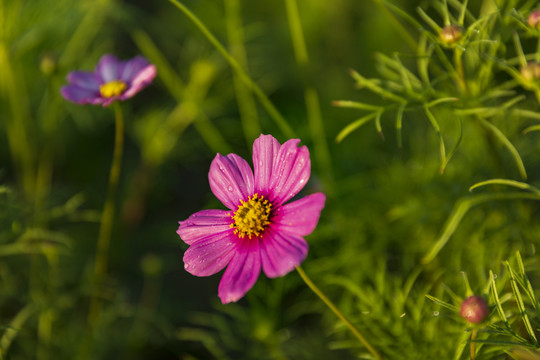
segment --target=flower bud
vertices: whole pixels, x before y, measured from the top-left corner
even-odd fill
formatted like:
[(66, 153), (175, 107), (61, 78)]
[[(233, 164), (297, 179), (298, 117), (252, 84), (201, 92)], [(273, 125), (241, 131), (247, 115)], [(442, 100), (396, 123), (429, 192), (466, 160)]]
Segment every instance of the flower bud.
[(538, 79), (540, 79), (540, 63), (534, 62), (528, 62), (527, 65), (520, 68), (520, 72), (522, 76), (525, 80), (530, 81)]
[(462, 34), (462, 29), (460, 26), (456, 25), (447, 25), (441, 30), (440, 34), (440, 38), (443, 42), (447, 44), (451, 44), (456, 42), (461, 38)]
[(46, 53), (41, 56), (39, 67), (40, 65), (40, 67), (41, 72), (46, 76), (50, 76), (55, 72), (56, 68), (56, 62), (53, 55), (50, 53)]
[(540, 9), (537, 9), (529, 14), (527, 21), (530, 27), (531, 26), (533, 28), (540, 28)]
[(482, 322), (486, 319), (489, 314), (489, 308), (487, 303), (481, 296), (474, 295), (464, 300), (461, 305), (460, 312), (461, 317), (471, 323), (477, 324)]

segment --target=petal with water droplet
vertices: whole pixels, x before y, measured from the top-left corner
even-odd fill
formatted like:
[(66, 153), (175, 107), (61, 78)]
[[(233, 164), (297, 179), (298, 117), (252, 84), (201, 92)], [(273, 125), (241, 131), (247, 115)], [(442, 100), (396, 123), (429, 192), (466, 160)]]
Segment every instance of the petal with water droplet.
[(248, 163), (239, 156), (235, 154), (231, 154), (224, 156), (217, 154), (212, 162), (209, 173), (209, 180), (211, 189), (215, 196), (226, 206), (230, 209), (235, 211), (240, 204), (240, 200), (246, 200), (254, 191), (253, 173)]

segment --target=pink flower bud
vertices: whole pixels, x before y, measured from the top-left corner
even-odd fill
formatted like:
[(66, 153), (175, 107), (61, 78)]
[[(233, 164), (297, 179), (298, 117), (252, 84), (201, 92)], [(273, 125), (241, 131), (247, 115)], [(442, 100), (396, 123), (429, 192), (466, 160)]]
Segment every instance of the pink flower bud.
[(451, 44), (456, 42), (461, 38), (462, 34), (462, 29), (460, 26), (456, 25), (447, 25), (441, 30), (440, 34), (440, 38), (443, 42), (447, 44)]
[(539, 28), (540, 26), (540, 10), (536, 10), (530, 13), (527, 20), (529, 25), (534, 28)]
[(528, 62), (527, 65), (520, 68), (520, 72), (523, 78), (527, 81), (531, 81), (535, 80), (540, 79), (540, 63), (534, 62)]
[(489, 314), (489, 310), (487, 302), (480, 296), (474, 295), (464, 300), (461, 305), (460, 312), (461, 317), (468, 321), (468, 322), (477, 324), (482, 322), (486, 319)]

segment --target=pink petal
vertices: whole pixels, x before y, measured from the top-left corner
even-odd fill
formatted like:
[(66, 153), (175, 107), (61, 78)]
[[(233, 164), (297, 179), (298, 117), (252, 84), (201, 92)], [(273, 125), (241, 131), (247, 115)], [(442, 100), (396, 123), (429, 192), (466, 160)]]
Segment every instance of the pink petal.
[(122, 62), (119, 70), (119, 80), (120, 80), (126, 83), (131, 83), (136, 76), (144, 69), (150, 65), (148, 61), (142, 56), (138, 55), (132, 59)]
[(235, 212), (241, 200), (247, 200), (248, 197), (253, 194), (253, 173), (248, 163), (236, 154), (231, 154), (224, 156), (217, 154), (212, 162), (209, 173), (209, 181), (211, 189), (215, 196), (226, 206)]
[(255, 192), (266, 196), (270, 187), (270, 182), (271, 182), (274, 159), (277, 155), (281, 146), (277, 140), (272, 135), (260, 135), (260, 137), (255, 140), (253, 146), (253, 156), (252, 154), (254, 169)]
[(244, 239), (239, 242), (233, 257), (228, 266), (219, 284), (218, 294), (223, 304), (239, 301), (255, 283), (260, 273), (261, 267), (260, 246), (258, 237), (252, 239)]
[(273, 224), (272, 228), (279, 232), (301, 236), (308, 236), (315, 228), (319, 219), (321, 211), (325, 204), (326, 195), (319, 193), (315, 193), (290, 203), (281, 206), (277, 208), (272, 219)]
[(156, 67), (153, 65), (149, 65), (143, 69), (133, 78), (128, 80), (131, 82), (130, 87), (121, 95), (122, 101), (133, 96), (144, 88), (150, 84), (156, 75)]
[(99, 77), (102, 81), (104, 83), (119, 79), (119, 73), (120, 61), (113, 55), (107, 54), (102, 56), (98, 63), (96, 67), (95, 72)]
[(216, 235), (230, 229), (229, 225), (231, 224), (231, 212), (223, 210), (202, 210), (190, 216), (187, 220), (178, 222), (180, 225), (177, 231), (177, 233), (184, 242), (190, 245), (199, 240), (204, 239), (210, 236)]
[(270, 278), (280, 277), (290, 272), (306, 258), (309, 246), (306, 241), (301, 237), (293, 234), (281, 233), (272, 229), (268, 229), (265, 233), (261, 242), (261, 258), (264, 273)]
[(291, 139), (284, 143), (280, 148), (278, 153), (273, 162), (272, 175), (270, 181), (268, 190), (270, 191), (269, 196), (274, 206), (279, 206), (293, 197), (305, 186), (310, 176), (310, 169), (311, 165), (310, 160), (309, 151), (306, 146), (298, 147), (299, 139)]
[(192, 244), (184, 254), (183, 260), (186, 271), (196, 276), (210, 276), (222, 270), (228, 264), (235, 253), (235, 249), (238, 238), (233, 234), (231, 228), (220, 233), (211, 235), (205, 238), (198, 240)]

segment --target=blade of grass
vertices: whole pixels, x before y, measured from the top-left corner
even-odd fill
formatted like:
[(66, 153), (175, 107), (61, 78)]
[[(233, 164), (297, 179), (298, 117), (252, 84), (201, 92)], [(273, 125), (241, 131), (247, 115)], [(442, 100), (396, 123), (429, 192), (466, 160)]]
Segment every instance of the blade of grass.
[[(304, 96), (309, 126), (314, 143), (315, 157), (326, 176), (325, 180), (329, 190), (333, 191), (333, 173), (332, 164), (327, 142), (319, 99), (318, 92), (307, 76), (303, 76), (304, 88)], [(302, 74), (308, 74), (309, 56), (302, 26), (297, 0), (285, 0), (287, 17), (296, 61)]]
[(490, 185), (505, 185), (514, 187), (525, 190), (528, 190), (540, 196), (540, 189), (537, 188), (525, 183), (507, 179), (492, 179), (480, 182), (473, 185), (469, 188), (469, 192), (479, 187)]
[(538, 341), (534, 332), (534, 330), (531, 324), (527, 313), (526, 312), (525, 305), (517, 283), (515, 275), (508, 261), (506, 261), (505, 264), (508, 271), (510, 275), (510, 283), (513, 291), (517, 306), (521, 316), (524, 325), (527, 332), (532, 340), (538, 345)]
[(385, 15), (387, 15), (400, 36), (405, 40), (412, 49), (415, 49), (417, 45), (415, 39), (405, 27), (401, 23), (392, 12), (393, 11), (411, 23), (416, 29), (420, 29), (421, 25), (412, 17), (398, 7), (387, 1), (381, 0), (373, 0), (381, 9)]
[[(261, 134), (261, 129), (255, 100), (252, 93), (249, 89), (242, 81), (236, 73), (233, 80), (244, 136), (249, 146), (251, 146), (252, 141)], [(241, 67), (247, 70), (247, 59), (246, 50), (244, 44), (244, 35), (240, 2), (239, 0), (224, 0), (225, 10), (225, 16), (230, 52), (233, 57), (237, 60)]]
[(490, 130), (509, 151), (512, 156), (522, 178), (527, 180), (527, 174), (522, 160), (517, 150), (514, 146), (502, 132), (494, 125), (483, 118), (477, 115), (477, 118), (481, 125), (483, 125), (486, 129)]
[(439, 305), (448, 309), (454, 312), (459, 312), (459, 308), (456, 306), (449, 303), (443, 301), (439, 299), (428, 294), (424, 295), (430, 300), (438, 305)]
[(531, 132), (538, 131), (540, 130), (540, 125), (536, 125), (528, 127), (527, 128), (523, 130), (523, 134), (527, 134)]
[(449, 162), (452, 158), (456, 152), (458, 148), (461, 143), (463, 136), (463, 131), (462, 120), (460, 116), (459, 119), (459, 135), (454, 145), (448, 154), (442, 165), (441, 170), (441, 174), (445, 169)]
[(237, 61), (229, 54), (225, 48), (209, 30), (198, 17), (179, 1), (177, 0), (169, 0), (172, 4), (187, 16), (195, 25), (207, 39), (221, 54), (237, 74), (242, 81), (251, 89), (259, 100), (261, 104), (266, 110), (272, 119), (280, 129), (285, 136), (289, 138), (294, 138), (296, 135), (285, 119), (256, 83), (249, 77)]
[(406, 105), (407, 104), (402, 104), (398, 109), (396, 113), (396, 126), (395, 124), (396, 130), (396, 134), (398, 147), (401, 152), (402, 148), (402, 127), (403, 115)]
[(440, 33), (442, 29), (431, 17), (426, 14), (424, 10), (420, 7), (417, 7), (417, 11), (421, 18), (433, 29), (436, 34), (438, 34)]
[(156, 44), (155, 44), (147, 33), (141, 30), (136, 30), (131, 35), (135, 43), (145, 57), (159, 69), (158, 74), (159, 77), (171, 94), (179, 101), (184, 95), (184, 83), (176, 71), (172, 67), (167, 59)]
[(461, 221), (469, 210), (473, 207), (489, 201), (502, 200), (540, 200), (539, 195), (517, 192), (508, 192), (510, 193), (487, 194), (483, 194), (461, 199), (457, 202), (453, 209), (444, 226), (441, 234), (428, 253), (422, 258), (421, 262), (426, 264), (434, 260), (438, 254), (446, 244), (459, 225)]
[(0, 339), (0, 360), (4, 359), (11, 344), (25, 323), (32, 314), (36, 311), (36, 307), (33, 303), (28, 304), (17, 313), (9, 325)]
[(364, 77), (354, 70), (351, 69), (350, 72), (351, 75), (356, 82), (359, 87), (365, 87), (375, 93), (380, 95), (381, 97), (389, 99), (396, 101), (400, 103), (405, 103), (407, 100), (402, 97), (383, 89), (373, 81)]
[(381, 112), (376, 112), (365, 116), (351, 123), (344, 128), (336, 137), (336, 142), (339, 143), (352, 132), (364, 124), (377, 117)]
[(426, 104), (424, 107), (424, 111), (427, 117), (434, 129), (439, 139), (441, 164), (440, 171), (442, 173), (443, 173), (446, 161), (446, 152), (444, 142), (444, 140), (441, 133), (439, 125), (433, 114), (431, 112)]
[(468, 1), (469, 0), (465, 0), (462, 5), (462, 7), (460, 13), (458, 17), (458, 24), (462, 26), (463, 26), (466, 12)]
[(337, 100), (332, 102), (332, 105), (345, 108), (353, 108), (370, 111), (380, 111), (384, 109), (382, 107), (364, 103), (360, 102), (345, 100)]
[(489, 279), (491, 286), (491, 293), (501, 320), (509, 327), (508, 322), (498, 295), (498, 292), (496, 287), (495, 278), (493, 273), (490, 269), (489, 274)]
[(540, 310), (537, 297), (536, 298), (535, 293), (531, 283), (528, 278), (526, 274), (524, 265), (519, 250), (516, 253), (516, 261), (518, 265), (519, 270), (519, 274), (523, 280), (522, 286), (526, 292), (533, 307), (534, 307), (535, 311), (539, 312)]

